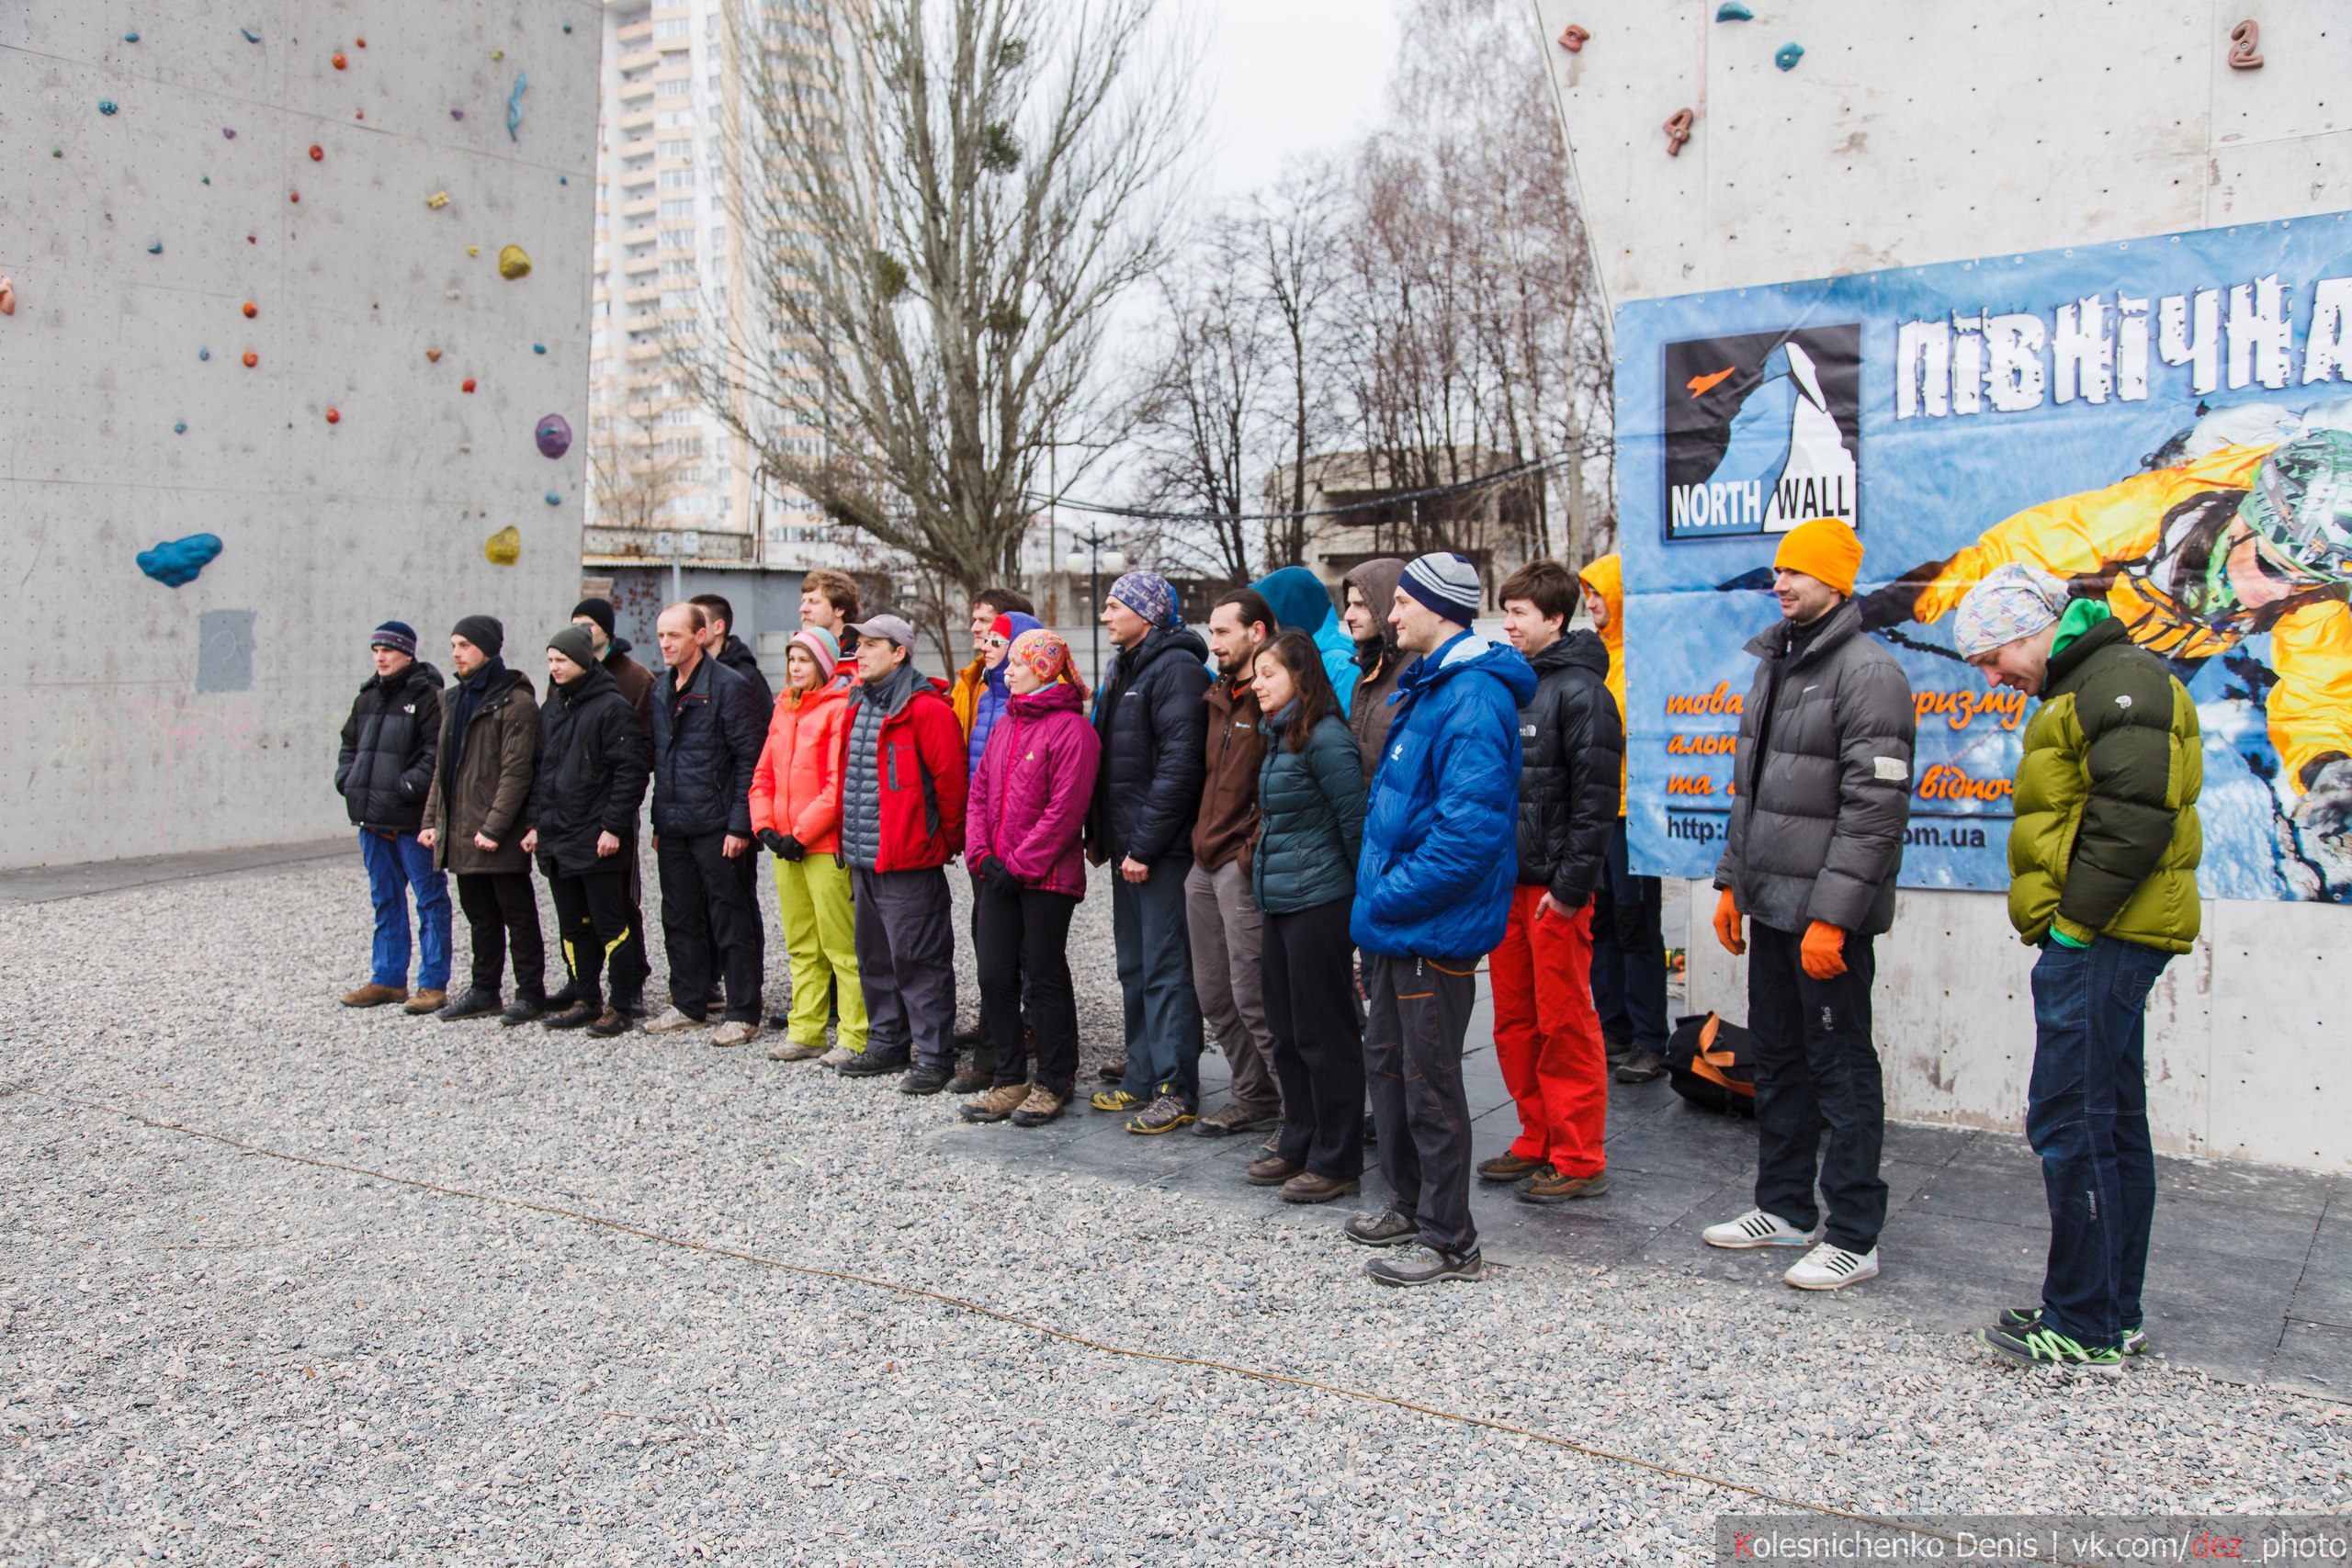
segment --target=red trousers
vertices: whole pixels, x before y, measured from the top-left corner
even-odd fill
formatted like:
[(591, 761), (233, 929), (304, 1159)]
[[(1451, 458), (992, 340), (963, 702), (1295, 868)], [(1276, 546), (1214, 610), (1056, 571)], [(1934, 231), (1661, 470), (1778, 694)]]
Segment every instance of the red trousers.
[(1505, 937), (1488, 959), (1494, 1010), (1493, 1032), (1500, 1071), (1517, 1106), (1522, 1132), (1510, 1150), (1519, 1157), (1544, 1161), (1566, 1176), (1589, 1176), (1604, 1170), (1608, 1068), (1602, 1033), (1590, 991), (1591, 903), (1566, 918), (1544, 908), (1543, 886), (1522, 886), (1515, 889)]

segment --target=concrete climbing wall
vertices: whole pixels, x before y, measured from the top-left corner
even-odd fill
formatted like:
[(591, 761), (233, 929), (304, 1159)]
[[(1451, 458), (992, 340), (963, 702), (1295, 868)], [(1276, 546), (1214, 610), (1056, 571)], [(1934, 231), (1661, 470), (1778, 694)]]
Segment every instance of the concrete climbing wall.
[[(2275, 0), (2256, 9), (2082, 0), (1988, 0), (1968, 5), (1853, 6), (1821, 0), (1748, 0), (1717, 21), (1721, 1), (1533, 0), (1598, 261), (1611, 304), (2352, 209), (2352, 110), (2339, 86), (2352, 60), (2352, 27), (2330, 0)], [(2160, 1148), (2352, 1170), (2352, 1093), (2336, 1069), (2352, 910), (2326, 904), (2208, 902), (2197, 951), (2171, 964), (2150, 1003), (2147, 1048), (2151, 1117)], [(1979, 1125), (2019, 1127), (2034, 1040), (2028, 969), (1997, 894), (1907, 891), (1878, 954), (1877, 1025), (1892, 1114)], [(1687, 930), (1690, 1006), (1744, 1020), (1744, 967), (1720, 951), (1708, 926), (1714, 897), (1696, 887)], [(2232, 31), (2251, 12), (2258, 17), (2259, 69), (2232, 68)], [(1690, 136), (1672, 157), (1664, 123), (1687, 108)], [(1588, 36), (1573, 52), (1556, 40), (1573, 25)]]
[[(579, 577), (599, 20), (591, 0), (20, 0), (0, 7), (0, 269), (13, 286), (15, 311), (0, 321), (0, 617), (13, 646), (0, 702), (0, 866), (64, 863), (313, 838), (348, 826), (332, 781), (340, 726), (369, 669), (367, 634), (382, 619), (405, 619), (446, 675), (447, 629), (459, 615), (488, 612), (506, 622), (510, 660), (545, 684), (541, 639), (571, 608)], [(178, 587), (141, 571), (141, 552), (209, 534), (220, 551)], [(547, 415), (560, 415), (582, 437), (551, 460), (536, 435)], [(509, 566), (487, 558), (484, 541), (510, 528), (520, 547)], [(527, 276), (502, 276), (501, 251), (511, 244), (529, 260)]]

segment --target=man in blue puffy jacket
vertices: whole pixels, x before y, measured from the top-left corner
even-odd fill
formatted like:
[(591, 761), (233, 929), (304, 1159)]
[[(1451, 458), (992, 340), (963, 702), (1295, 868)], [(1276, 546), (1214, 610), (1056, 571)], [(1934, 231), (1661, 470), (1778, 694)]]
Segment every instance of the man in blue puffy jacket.
[(1536, 674), (1518, 650), (1470, 633), (1482, 596), (1476, 567), (1460, 554), (1430, 553), (1412, 561), (1400, 575), (1388, 617), (1403, 652), (1418, 656), (1398, 681), (1385, 750), (1371, 786), (1350, 932), (1363, 954), (1369, 1014), (1364, 1038), (1367, 1075), (1384, 1173), (1394, 1195), (1383, 1213), (1349, 1222), (1348, 1237), (1369, 1247), (1411, 1247), (1366, 1266), (1374, 1281), (1400, 1286), (1479, 1277), (1484, 1268), (1469, 1211), (1470, 1117), (1460, 1064), (1479, 960), (1504, 938), (1517, 871), (1517, 800), (1521, 761), (1519, 708), (1535, 694)]

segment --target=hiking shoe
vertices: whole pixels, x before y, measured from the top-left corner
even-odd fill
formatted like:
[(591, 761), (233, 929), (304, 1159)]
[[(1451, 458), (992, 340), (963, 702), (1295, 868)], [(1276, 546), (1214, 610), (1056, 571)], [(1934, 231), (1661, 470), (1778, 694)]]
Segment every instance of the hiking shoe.
[(911, 1096), (926, 1096), (939, 1093), (945, 1089), (953, 1075), (946, 1066), (919, 1062), (905, 1073), (897, 1087), (899, 1093)]
[(409, 994), (405, 987), (379, 985), (371, 982), (343, 994), (339, 998), (342, 1005), (350, 1008), (368, 1008), (407, 1000)]
[(1459, 1253), (1447, 1252), (1417, 1243), (1391, 1258), (1375, 1258), (1363, 1266), (1365, 1274), (1379, 1284), (1399, 1287), (1431, 1284), (1453, 1280), (1473, 1280), (1483, 1277), (1483, 1258), (1476, 1245)]
[(1143, 1103), (1138, 1098), (1116, 1088), (1097, 1092), (1091, 1097), (1090, 1102), (1094, 1110), (1109, 1112), (1124, 1112), (1134, 1109)]
[(1377, 1215), (1359, 1215), (1346, 1222), (1343, 1232), (1347, 1238), (1361, 1245), (1377, 1247), (1392, 1247), (1415, 1241), (1419, 1235), (1418, 1219), (1392, 1204)]
[(788, 1041), (771, 1049), (768, 1054), (770, 1059), (781, 1062), (794, 1062), (813, 1059), (822, 1059), (828, 1052), (822, 1044), (810, 1044)]
[(1317, 1204), (1361, 1192), (1361, 1179), (1338, 1179), (1309, 1171), (1302, 1173), (1281, 1185), (1280, 1195), (1284, 1201), (1295, 1204)]
[(605, 1010), (601, 1005), (575, 1000), (560, 1011), (552, 1012), (542, 1020), (544, 1027), (553, 1030), (569, 1030), (582, 1028), (598, 1020)]
[(470, 987), (455, 1000), (445, 1005), (436, 1015), (442, 1021), (448, 1021), (492, 1016), (501, 1012), (501, 1003), (496, 990)]
[[(1996, 1320), (1995, 1327), (2015, 1334), (2021, 1334), (2039, 1326), (2045, 1309), (2041, 1304), (2029, 1307), (2005, 1309)], [(2126, 1328), (2120, 1350), (2123, 1356), (2132, 1357), (2143, 1354), (2147, 1348), (2148, 1337), (2143, 1325)]]
[(1513, 1195), (1517, 1201), (1531, 1204), (1546, 1205), (1601, 1196), (1609, 1190), (1609, 1179), (1606, 1170), (1575, 1178), (1548, 1168)]
[(1280, 1128), (1281, 1121), (1280, 1106), (1261, 1107), (1232, 1100), (1216, 1112), (1198, 1119), (1193, 1130), (1198, 1136), (1221, 1137)]
[(906, 1055), (888, 1055), (870, 1049), (863, 1053), (854, 1054), (836, 1070), (845, 1078), (860, 1078), (885, 1076), (903, 1072), (909, 1067), (911, 1058)]
[(1614, 1069), (1613, 1077), (1617, 1082), (1630, 1084), (1650, 1082), (1666, 1076), (1668, 1069), (1661, 1053), (1646, 1048), (1638, 1048), (1632, 1051)]
[(994, 1087), (968, 1100), (959, 1110), (965, 1121), (975, 1122), (994, 1122), (1005, 1120), (1017, 1109), (1025, 1104), (1031, 1095), (1031, 1086), (1025, 1083)]
[(1606, 1061), (1612, 1067), (1634, 1051), (1635, 1043), (1630, 1039), (1611, 1038), (1604, 1036), (1604, 1051)]
[(1057, 1117), (1068, 1103), (1069, 1096), (1034, 1086), (1025, 1100), (1012, 1112), (1011, 1119), (1013, 1124), (1023, 1127), (1042, 1126)]
[(664, 1008), (657, 1014), (645, 1021), (642, 1026), (647, 1033), (666, 1034), (703, 1027), (702, 1019), (688, 1014), (673, 1005)]
[(2089, 1347), (2038, 1323), (2030, 1327), (2012, 1328), (2005, 1323), (2010, 1314), (2005, 1312), (1993, 1326), (1975, 1330), (1976, 1340), (1999, 1356), (2017, 1364), (2031, 1367), (2071, 1367), (2113, 1373), (2120, 1369), (2126, 1352), (2119, 1347)]
[(403, 1010), (407, 1013), (419, 1016), (437, 1012), (447, 1004), (447, 991), (439, 988), (419, 989), (411, 995)]
[(1248, 1184), (1262, 1187), (1280, 1187), (1305, 1173), (1305, 1168), (1276, 1154), (1271, 1154), (1252, 1163), (1245, 1171), (1244, 1179)]
[(1775, 1215), (1753, 1208), (1737, 1218), (1704, 1228), (1701, 1238), (1708, 1245), (1723, 1248), (1738, 1249), (1777, 1246), (1809, 1247), (1817, 1239), (1816, 1233), (1800, 1231)]
[(500, 1020), (503, 1027), (514, 1027), (535, 1021), (547, 1011), (547, 1002), (543, 994), (532, 993), (519, 995), (502, 1010)]
[(580, 999), (577, 980), (568, 980), (562, 987), (546, 997), (545, 1000), (548, 1010), (552, 1012), (567, 1010)]
[(782, 1032), (789, 1028), (791, 1020), (789, 1014), (785, 1012), (775, 1012), (768, 1015), (763, 1021), (763, 1026), (770, 1030)]
[(957, 1050), (962, 1051), (974, 1049), (982, 1043), (983, 1034), (979, 1026), (976, 1024), (967, 1028), (959, 1028), (954, 1032), (953, 1042)]
[(1544, 1161), (1517, 1156), (1508, 1151), (1477, 1166), (1477, 1174), (1484, 1180), (1495, 1183), (1515, 1182), (1545, 1171), (1548, 1168)]
[(643, 999), (641, 992), (614, 995), (608, 1004), (614, 1009), (631, 1020), (642, 1020), (648, 1016), (649, 1010)]
[(1163, 1093), (1125, 1123), (1125, 1131), (1139, 1135), (1154, 1135), (1173, 1131), (1197, 1120), (1193, 1107), (1172, 1093)]
[(1376, 1120), (1371, 1112), (1367, 1111), (1363, 1117), (1363, 1142), (1368, 1146), (1376, 1145), (1379, 1140), (1378, 1127)]
[(592, 1036), (601, 1038), (613, 1038), (628, 1032), (632, 1026), (632, 1021), (616, 1008), (607, 1005), (597, 1018), (586, 1026), (586, 1032)]
[(1784, 1282), (1797, 1289), (1812, 1291), (1831, 1291), (1876, 1277), (1880, 1271), (1875, 1247), (1864, 1253), (1855, 1253), (1826, 1242), (1818, 1246), (1783, 1273)]
[(1107, 1063), (1097, 1070), (1097, 1076), (1100, 1081), (1114, 1085), (1124, 1082), (1129, 1060), (1123, 1056), (1113, 1062)]
[(972, 1094), (985, 1091), (994, 1087), (993, 1068), (976, 1062), (956, 1074), (947, 1086), (951, 1093)]
[(728, 1021), (721, 1023), (711, 1034), (710, 1043), (714, 1047), (735, 1047), (749, 1043), (759, 1034), (759, 1024), (747, 1021)]
[(858, 1059), (862, 1054), (851, 1051), (844, 1047), (837, 1045), (825, 1050), (818, 1059), (820, 1066), (837, 1070)]

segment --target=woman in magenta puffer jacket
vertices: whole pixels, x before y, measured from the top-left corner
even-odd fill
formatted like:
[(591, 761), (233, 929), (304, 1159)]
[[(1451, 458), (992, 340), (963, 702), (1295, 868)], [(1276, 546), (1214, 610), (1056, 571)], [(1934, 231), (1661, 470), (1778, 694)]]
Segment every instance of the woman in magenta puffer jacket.
[[(975, 925), (984, 1040), (993, 1047), (997, 1082), (961, 1109), (966, 1119), (1039, 1126), (1058, 1115), (1073, 1093), (1078, 1055), (1075, 1006), (1066, 949), (1069, 922), (1086, 886), (1080, 838), (1099, 765), (1100, 741), (1082, 710), (1086, 694), (1063, 639), (1048, 629), (1024, 631), (1012, 644), (1004, 664), (1008, 698), (972, 776), (966, 818), (966, 864), (977, 875)], [(1036, 1037), (1035, 1081), (1023, 1084), (1022, 983), (1025, 973)]]

